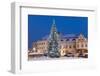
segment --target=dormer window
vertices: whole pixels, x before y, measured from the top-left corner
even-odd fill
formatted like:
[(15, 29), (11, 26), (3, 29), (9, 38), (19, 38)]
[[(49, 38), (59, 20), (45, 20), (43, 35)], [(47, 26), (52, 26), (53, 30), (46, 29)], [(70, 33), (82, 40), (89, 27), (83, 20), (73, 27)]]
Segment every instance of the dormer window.
[(75, 39), (72, 39), (72, 41), (75, 41)]
[(69, 41), (69, 39), (66, 39), (66, 41)]
[(63, 41), (62, 39), (61, 41)]

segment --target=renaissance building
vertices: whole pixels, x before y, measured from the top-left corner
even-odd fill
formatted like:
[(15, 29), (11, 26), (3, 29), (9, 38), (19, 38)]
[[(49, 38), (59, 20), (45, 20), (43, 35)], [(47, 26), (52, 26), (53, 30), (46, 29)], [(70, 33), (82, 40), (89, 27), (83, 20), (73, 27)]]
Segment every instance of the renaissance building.
[[(59, 46), (56, 47), (59, 48), (59, 52), (61, 57), (67, 56), (68, 57), (86, 57), (87, 59), (88, 55), (87, 52), (88, 54), (88, 39), (86, 37), (85, 38), (83, 34), (77, 35), (73, 34), (69, 34), (63, 35), (59, 34), (59, 38), (58, 42), (57, 42)], [(43, 56), (47, 54), (49, 50), (47, 49), (51, 46), (49, 46), (49, 41), (48, 40), (51, 35), (44, 37), (39, 40), (38, 40), (35, 42), (33, 42), (32, 47), (31, 51), (30, 49), (29, 51), (29, 55), (36, 55), (34, 54), (42, 55)], [(52, 25), (51, 29), (52, 27), (51, 31), (56, 28), (55, 23), (55, 22), (54, 20)]]

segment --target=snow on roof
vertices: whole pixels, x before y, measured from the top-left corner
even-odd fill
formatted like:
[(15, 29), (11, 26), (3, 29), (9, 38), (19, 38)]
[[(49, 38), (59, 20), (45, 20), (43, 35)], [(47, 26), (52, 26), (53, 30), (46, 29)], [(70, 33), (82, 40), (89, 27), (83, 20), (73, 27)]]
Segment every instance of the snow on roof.
[[(60, 38), (63, 39), (71, 39), (79, 37), (78, 36), (74, 34), (68, 34), (64, 35), (60, 35)], [(42, 40), (47, 40), (49, 36), (50, 35), (47, 35), (43, 37)]]

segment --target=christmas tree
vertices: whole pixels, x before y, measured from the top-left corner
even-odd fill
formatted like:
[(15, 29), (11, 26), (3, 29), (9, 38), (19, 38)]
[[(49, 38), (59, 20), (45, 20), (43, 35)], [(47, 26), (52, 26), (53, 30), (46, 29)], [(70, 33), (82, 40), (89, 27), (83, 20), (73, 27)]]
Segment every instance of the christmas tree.
[(55, 20), (53, 20), (53, 23), (51, 28), (51, 32), (49, 36), (48, 43), (48, 56), (53, 58), (58, 57), (60, 57), (59, 42), (59, 37), (56, 27)]

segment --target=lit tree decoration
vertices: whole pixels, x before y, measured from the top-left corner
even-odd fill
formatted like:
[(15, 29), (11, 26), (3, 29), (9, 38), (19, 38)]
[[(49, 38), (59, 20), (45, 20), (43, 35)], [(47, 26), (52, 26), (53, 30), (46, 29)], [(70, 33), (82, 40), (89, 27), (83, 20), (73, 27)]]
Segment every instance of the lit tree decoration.
[(53, 58), (58, 57), (60, 57), (59, 42), (59, 36), (56, 28), (55, 21), (54, 19), (53, 22), (51, 29), (51, 32), (49, 36), (48, 43), (48, 56)]

